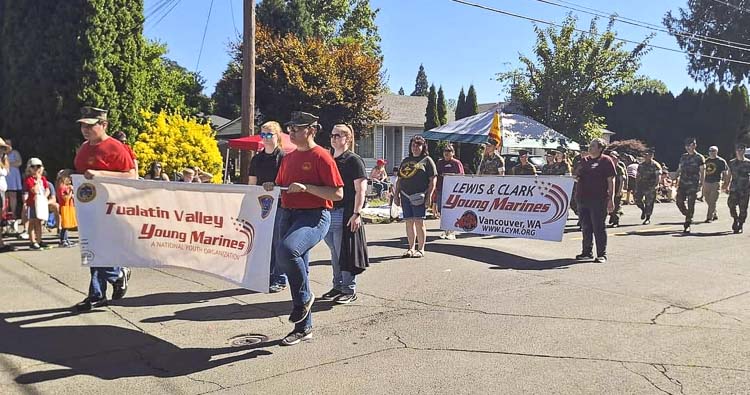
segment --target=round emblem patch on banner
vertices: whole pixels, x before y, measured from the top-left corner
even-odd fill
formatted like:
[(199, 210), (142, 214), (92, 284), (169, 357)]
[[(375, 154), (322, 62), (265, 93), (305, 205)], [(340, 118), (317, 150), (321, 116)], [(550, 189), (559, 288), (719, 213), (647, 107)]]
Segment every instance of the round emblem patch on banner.
[(93, 201), (96, 197), (96, 189), (94, 185), (90, 183), (84, 183), (79, 186), (77, 190), (76, 197), (79, 202), (85, 203)]

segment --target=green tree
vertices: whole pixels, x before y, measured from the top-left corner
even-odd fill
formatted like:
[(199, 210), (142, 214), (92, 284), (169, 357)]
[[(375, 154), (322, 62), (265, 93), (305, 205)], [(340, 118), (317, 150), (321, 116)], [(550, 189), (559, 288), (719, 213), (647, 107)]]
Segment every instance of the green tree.
[(427, 97), (428, 100), (425, 114), (426, 120), (424, 124), (424, 130), (429, 130), (440, 126), (438, 111), (437, 95), (436, 90), (434, 84), (430, 86), (430, 88)]
[(2, 93), (0, 101), (0, 128), (7, 137), (13, 137), (26, 157), (35, 156), (42, 158), (50, 171), (71, 165), (75, 149), (81, 140), (79, 127), (76, 123), (81, 105), (94, 105), (110, 109), (110, 130), (120, 129), (131, 132), (137, 129), (139, 122), (139, 111), (150, 106), (146, 90), (149, 72), (143, 60), (146, 43), (142, 36), (143, 16), (143, 0), (87, 0), (65, 1), (39, 0), (35, 1), (4, 1), (0, 6), (0, 85)]
[(405, 93), (403, 87), (401, 87), (398, 92), (398, 95), (403, 95), (401, 96), (405, 95)]
[(416, 77), (414, 92), (411, 93), (411, 96), (427, 96), (429, 88), (428, 81), (424, 68), (421, 63)]
[(472, 83), (469, 88), (467, 93), (465, 105), (464, 110), (464, 117), (475, 115), (478, 113), (478, 104), (476, 91)]
[(364, 49), (374, 54), (380, 54), (380, 38), (375, 20), (378, 10), (370, 7), (369, 0), (264, 0), (257, 5), (256, 16), (258, 23), (265, 26), (277, 35), (282, 36), (290, 33), (301, 39), (316, 38), (326, 41), (335, 41), (340, 42), (351, 40), (361, 43)]
[[(705, 82), (733, 83), (738, 84), (750, 77), (750, 52), (744, 49), (747, 44), (735, 44), (727, 45), (726, 41), (742, 43), (750, 42), (750, 13), (740, 7), (747, 8), (747, 2), (704, 0), (689, 0), (687, 9), (680, 8), (678, 17), (669, 11), (663, 19), (665, 25), (675, 37), (680, 47), (687, 52), (701, 54), (709, 54), (714, 57), (736, 60), (744, 63), (729, 62), (722, 60), (699, 56), (688, 55), (688, 72), (693, 78)], [(710, 40), (698, 40), (697, 37), (710, 37)]]
[(444, 93), (442, 86), (440, 86), (437, 95), (437, 112), (439, 123), (439, 125), (443, 125), (447, 123), (447, 116), (448, 108)]
[(599, 33), (596, 19), (592, 21), (588, 32), (576, 34), (576, 19), (569, 15), (559, 30), (553, 27), (544, 30), (536, 27), (537, 39), (534, 52), (536, 60), (520, 55), (520, 60), (524, 67), (523, 74), (513, 71), (499, 74), (499, 80), (506, 82), (515, 79), (511, 96), (517, 98), (531, 117), (576, 141), (585, 141), (597, 136), (604, 125), (604, 118), (595, 112), (596, 105), (619, 92), (634, 79), (642, 57), (647, 51), (648, 38), (629, 51), (624, 48), (624, 43), (616, 41), (612, 26), (615, 21), (611, 18), (604, 33)]
[(621, 88), (621, 92), (624, 93), (632, 92), (633, 93), (641, 93), (652, 92), (661, 94), (665, 94), (669, 92), (669, 89), (663, 81), (657, 79), (653, 79), (645, 76), (637, 76), (634, 80), (625, 85)]
[(460, 92), (458, 98), (455, 109), (455, 119), (457, 120), (461, 119), (465, 117), (466, 97), (463, 87), (462, 87)]

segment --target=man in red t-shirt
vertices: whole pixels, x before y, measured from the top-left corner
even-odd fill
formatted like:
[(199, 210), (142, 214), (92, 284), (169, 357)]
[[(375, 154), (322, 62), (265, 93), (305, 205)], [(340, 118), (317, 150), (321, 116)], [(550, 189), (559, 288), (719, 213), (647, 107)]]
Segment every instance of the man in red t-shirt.
[[(607, 238), (605, 222), (607, 214), (612, 213), (614, 209), (614, 179), (616, 172), (614, 161), (608, 156), (603, 154), (607, 143), (603, 140), (598, 138), (593, 140), (589, 146), (589, 152), (590, 156), (582, 158), (576, 168), (576, 199), (578, 207), (578, 213), (583, 235), (583, 246), (582, 253), (575, 258), (579, 260), (586, 260), (593, 259), (599, 263), (606, 263), (607, 259), (606, 249), (607, 245)], [(597, 254), (595, 260), (593, 254), (593, 240), (595, 236)]]
[[(78, 121), (85, 141), (77, 152), (74, 162), (76, 172), (82, 174), (88, 179), (98, 177), (136, 178), (137, 174), (134, 167), (134, 163), (129, 153), (123, 144), (107, 135), (106, 130), (108, 126), (107, 115), (107, 110), (90, 107), (83, 107), (81, 111), (82, 117)], [(92, 267), (90, 285), (88, 295), (83, 301), (75, 305), (74, 309), (79, 312), (89, 311), (93, 308), (107, 305), (106, 291), (108, 283), (112, 283), (114, 288), (112, 299), (116, 300), (124, 297), (127, 291), (130, 274), (130, 269), (123, 267)]]
[[(340, 201), (343, 196), (343, 182), (335, 162), (330, 152), (314, 143), (314, 137), (320, 127), (317, 116), (302, 112), (293, 112), (291, 121), (286, 124), (292, 141), (298, 149), (286, 155), (282, 161), (275, 181), (276, 185), (288, 188), (282, 195), (277, 228), (279, 244), (276, 251), (276, 263), (287, 273), (293, 304), (293, 309), (288, 320), (296, 326), (282, 341), (282, 345), (290, 346), (311, 338), (312, 325), (311, 308), (315, 297), (310, 289), (308, 277), (309, 263), (309, 251), (322, 240), (327, 233), (331, 220), (330, 210), (333, 206), (333, 201)], [(263, 187), (273, 187), (270, 182)]]

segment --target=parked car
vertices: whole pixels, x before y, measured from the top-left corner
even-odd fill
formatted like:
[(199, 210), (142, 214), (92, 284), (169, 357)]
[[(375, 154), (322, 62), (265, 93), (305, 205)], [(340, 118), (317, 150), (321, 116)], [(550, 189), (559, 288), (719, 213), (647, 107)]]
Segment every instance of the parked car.
[(750, 148), (746, 148), (745, 153), (745, 157), (749, 159), (750, 159)]
[[(502, 156), (505, 161), (505, 171), (507, 175), (511, 175), (511, 169), (519, 163), (519, 154), (503, 154)], [(537, 169), (538, 172), (541, 173), (542, 167), (546, 164), (545, 160), (543, 156), (533, 155), (529, 155), (529, 162), (533, 164)]]

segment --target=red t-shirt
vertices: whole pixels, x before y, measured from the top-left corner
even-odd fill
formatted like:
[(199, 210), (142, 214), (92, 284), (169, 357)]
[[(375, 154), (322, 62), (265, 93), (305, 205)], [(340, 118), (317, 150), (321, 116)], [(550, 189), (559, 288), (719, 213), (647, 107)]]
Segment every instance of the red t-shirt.
[(69, 206), (67, 205), (73, 206), (73, 201), (71, 194), (66, 201), (65, 196), (66, 192), (68, 193), (72, 193), (72, 186), (68, 185), (60, 185), (56, 191), (57, 197), (58, 203), (59, 201), (60, 206)]
[(134, 163), (125, 145), (113, 138), (108, 138), (103, 141), (95, 145), (91, 145), (88, 141), (83, 143), (76, 155), (74, 162), (75, 169), (79, 173), (84, 173), (88, 170), (102, 170), (118, 172), (127, 172), (134, 168)]
[(580, 161), (577, 168), (577, 174), (578, 180), (576, 190), (576, 195), (578, 199), (591, 200), (599, 199), (603, 200), (607, 198), (607, 178), (616, 176), (616, 170), (612, 158), (606, 155), (601, 155), (595, 159), (589, 157)]
[[(307, 151), (296, 150), (286, 155), (282, 161), (275, 181), (277, 185), (286, 187), (293, 183), (299, 183), (319, 186), (342, 187), (344, 184), (332, 155), (324, 148), (317, 146)], [(329, 209), (333, 208), (333, 202), (305, 192), (290, 194), (282, 191), (282, 207), (300, 209), (323, 208)]]
[(136, 160), (136, 156), (134, 152), (130, 146), (126, 144), (123, 144), (126, 149), (128, 152), (132, 160), (134, 161)]
[[(35, 194), (34, 190), (37, 180), (33, 176), (29, 176), (24, 179), (23, 191), (29, 193), (26, 202), (27, 206), (32, 207), (35, 203), (36, 192)], [(46, 177), (41, 176), (41, 180), (44, 188), (48, 190), (49, 186)]]

